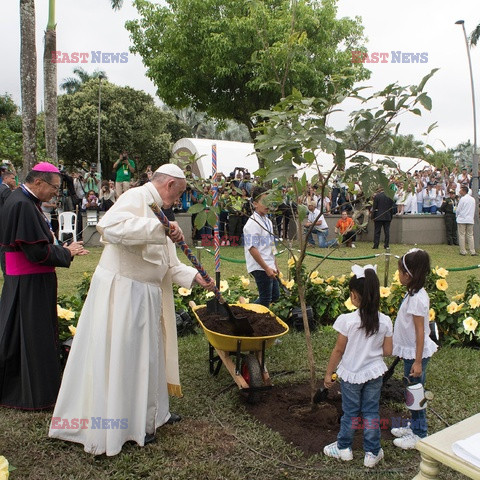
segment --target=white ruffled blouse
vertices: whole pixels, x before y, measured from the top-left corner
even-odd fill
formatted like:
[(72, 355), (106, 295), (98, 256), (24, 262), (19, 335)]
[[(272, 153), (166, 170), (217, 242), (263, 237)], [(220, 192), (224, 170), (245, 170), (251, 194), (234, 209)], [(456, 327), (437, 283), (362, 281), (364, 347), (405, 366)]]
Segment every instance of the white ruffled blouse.
[(388, 369), (383, 359), (383, 345), (385, 337), (391, 337), (393, 332), (392, 321), (389, 317), (379, 312), (379, 329), (377, 333), (367, 337), (364, 329), (360, 328), (361, 320), (358, 310), (348, 314), (343, 314), (338, 317), (335, 322), (333, 328), (340, 333), (348, 338), (346, 348), (341, 361), (337, 368), (337, 374), (343, 380), (350, 383), (361, 384), (373, 379), (380, 377)]

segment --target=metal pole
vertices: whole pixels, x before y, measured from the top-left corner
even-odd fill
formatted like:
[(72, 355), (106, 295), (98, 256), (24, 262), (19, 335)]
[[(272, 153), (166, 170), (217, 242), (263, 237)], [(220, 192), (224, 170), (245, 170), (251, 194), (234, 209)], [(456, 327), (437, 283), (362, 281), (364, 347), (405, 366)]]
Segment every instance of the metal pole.
[(479, 198), (478, 194), (479, 186), (478, 168), (479, 164), (479, 158), (477, 150), (477, 139), (476, 116), (476, 108), (474, 86), (472, 66), (469, 46), (465, 27), (464, 20), (459, 20), (454, 24), (462, 25), (466, 47), (469, 66), (471, 87), (473, 118), (474, 139), (472, 165), (472, 193), (475, 200), (476, 209), (475, 210), (476, 213), (474, 217), (474, 240), (476, 250), (479, 246), (480, 242), (480, 227), (478, 211), (479, 213)]
[(97, 148), (98, 152), (97, 157), (97, 172), (99, 173), (100, 177), (100, 179), (102, 174), (101, 159), (101, 147), (100, 143), (101, 139), (101, 82), (102, 78), (103, 77), (99, 76), (99, 86), (98, 109), (98, 120), (97, 143)]

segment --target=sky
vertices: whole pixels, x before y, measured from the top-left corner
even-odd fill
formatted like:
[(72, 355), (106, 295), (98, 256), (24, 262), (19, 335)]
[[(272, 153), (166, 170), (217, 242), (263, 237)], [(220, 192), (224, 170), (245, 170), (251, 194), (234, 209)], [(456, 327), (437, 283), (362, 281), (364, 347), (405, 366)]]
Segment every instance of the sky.
[[(467, 35), (480, 23), (480, 11), (477, 0), (457, 0), (453, 2), (444, 0), (338, 0), (338, 16), (361, 17), (368, 40), (367, 46), (369, 53), (388, 53), (388, 61), (384, 63), (371, 63), (366, 66), (372, 71), (371, 78), (363, 84), (372, 87), (372, 93), (394, 82), (404, 85), (416, 84), (435, 67), (440, 69), (428, 83), (426, 89), (433, 101), (432, 111), (421, 117), (407, 115), (402, 118), (400, 133), (411, 134), (439, 150), (452, 147), (469, 139), (473, 142), (473, 115), (469, 72), (465, 42), (461, 26), (455, 24), (455, 20), (464, 19)], [(130, 0), (126, 0), (121, 11), (112, 11), (109, 0), (57, 0), (57, 49), (70, 55), (74, 52), (89, 52), (88, 62), (80, 65), (91, 73), (96, 69), (106, 71), (110, 82), (142, 90), (156, 97), (156, 87), (146, 76), (141, 58), (129, 53), (130, 39), (124, 25), (126, 20), (139, 17)], [(19, 1), (2, 0), (0, 8), (0, 56), (2, 63), (0, 74), (0, 94), (10, 93), (17, 104), (21, 103), (19, 62), (20, 50)], [(42, 71), (43, 37), (48, 18), (48, 2), (36, 0), (36, 11), (38, 90), (37, 94), (39, 111), (43, 103), (43, 75)], [(106, 53), (128, 53), (126, 63), (92, 63), (91, 50)], [(477, 111), (480, 106), (480, 45), (471, 52), (476, 91)], [(392, 63), (392, 51), (424, 54), (425, 63)], [(343, 106), (344, 112), (331, 121), (336, 128), (344, 126), (348, 112), (359, 107), (357, 103), (349, 102)], [(58, 83), (73, 75), (74, 63), (58, 63)], [(439, 126), (427, 136), (422, 135), (434, 121)]]

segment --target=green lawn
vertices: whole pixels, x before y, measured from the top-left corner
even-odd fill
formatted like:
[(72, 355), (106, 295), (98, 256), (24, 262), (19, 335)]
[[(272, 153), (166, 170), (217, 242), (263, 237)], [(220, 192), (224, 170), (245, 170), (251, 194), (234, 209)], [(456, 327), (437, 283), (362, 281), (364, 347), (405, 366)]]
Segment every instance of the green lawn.
[[(115, 457), (94, 457), (84, 452), (81, 446), (48, 439), (47, 432), (51, 413), (23, 412), (0, 408), (0, 451), (17, 469), (11, 475), (10, 479), (121, 479), (158, 478), (176, 480), (226, 480), (331, 479), (335, 480), (390, 479), (394, 480), (411, 479), (416, 473), (420, 457), (416, 451), (400, 451), (389, 444), (384, 444), (385, 460), (375, 471), (368, 471), (362, 466), (363, 452), (354, 452), (355, 460), (345, 465), (320, 455), (307, 458), (292, 445), (284, 442), (279, 435), (251, 418), (246, 412), (237, 390), (230, 375), (223, 368), (218, 377), (212, 378), (208, 373), (208, 352), (206, 338), (200, 333), (179, 339), (182, 383), (185, 398), (172, 400), (172, 410), (181, 414), (185, 419), (179, 424), (159, 429), (157, 442), (143, 449), (129, 444)], [(429, 364), (428, 385), (435, 395), (430, 407), (451, 424), (478, 412), (478, 385), (480, 381), (480, 351), (456, 348), (441, 348)], [(302, 333), (292, 332), (285, 336), (280, 344), (272, 346), (267, 353), (268, 369), (277, 385), (306, 380), (308, 376), (304, 339)], [(93, 271), (102, 249), (94, 248), (90, 256), (77, 258), (70, 269), (58, 269), (60, 294), (72, 293), (84, 271)], [(475, 257), (461, 257), (455, 247), (440, 246), (425, 246), (432, 256), (432, 266), (455, 267), (475, 264)], [(323, 327), (313, 333), (317, 373), (324, 370), (336, 334), (331, 327)], [(318, 268), (325, 275), (348, 273), (352, 262), (329, 260)], [(462, 289), (469, 274), (480, 275), (478, 270), (450, 274), (447, 278), (450, 295)], [(371, 244), (359, 243), (356, 250), (342, 249), (335, 253), (336, 258), (372, 255)], [(222, 278), (245, 273), (245, 265), (223, 261)], [(243, 248), (224, 247), (221, 254), (229, 258), (243, 259)], [(428, 415), (432, 433), (445, 427), (431, 409)], [(201, 260), (212, 274), (213, 256), (203, 251)], [(451, 480), (464, 478), (444, 468), (439, 478)], [(397, 255), (405, 253), (411, 246), (393, 245), (391, 253)], [(378, 259), (379, 275), (382, 280), (385, 262), (382, 254)], [(280, 267), (285, 273), (287, 257), (286, 253), (279, 256)], [(396, 260), (391, 259), (390, 274), (396, 270)], [(274, 375), (285, 370), (294, 372), (289, 375)], [(307, 265), (314, 267), (315, 261), (310, 257)], [(394, 374), (400, 379), (401, 367)], [(373, 260), (361, 260), (362, 265)], [(314, 253), (323, 253), (317, 248)]]

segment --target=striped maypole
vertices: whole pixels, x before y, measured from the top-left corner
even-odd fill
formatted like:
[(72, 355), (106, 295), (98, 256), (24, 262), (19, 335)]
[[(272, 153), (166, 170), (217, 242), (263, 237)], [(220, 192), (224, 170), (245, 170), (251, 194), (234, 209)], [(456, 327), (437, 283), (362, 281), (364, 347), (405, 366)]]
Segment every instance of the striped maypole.
[[(217, 288), (219, 288), (220, 280), (220, 249), (219, 226), (219, 216), (216, 212), (216, 222), (214, 228), (214, 235), (215, 257), (215, 267)], [(213, 206), (217, 208), (218, 202), (218, 193), (217, 170), (217, 151), (216, 144), (212, 144), (212, 169), (213, 191)]]

